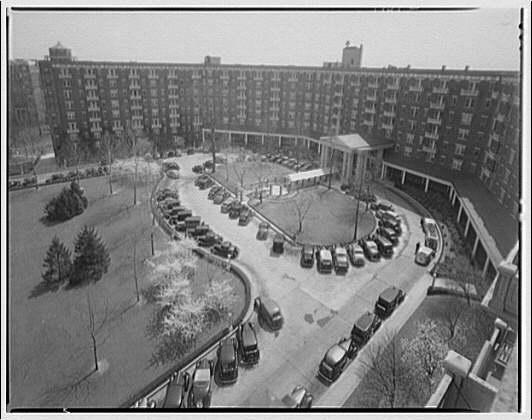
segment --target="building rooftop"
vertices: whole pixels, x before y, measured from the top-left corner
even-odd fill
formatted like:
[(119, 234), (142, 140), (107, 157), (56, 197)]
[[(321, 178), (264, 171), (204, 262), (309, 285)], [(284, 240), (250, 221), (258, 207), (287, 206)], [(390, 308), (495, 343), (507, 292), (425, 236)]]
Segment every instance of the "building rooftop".
[(392, 141), (379, 139), (368, 137), (365, 138), (356, 133), (341, 135), (320, 137), (320, 141), (326, 141), (328, 145), (332, 145), (344, 150), (357, 150), (362, 151), (367, 150), (380, 149), (388, 147), (393, 147), (394, 143)]
[(471, 175), (467, 175), (460, 172), (453, 171), (431, 163), (405, 159), (404, 157), (399, 154), (393, 152), (387, 154), (384, 159), (387, 162), (429, 175), (452, 183), (460, 196), (461, 197), (469, 200), (471, 206), (480, 217), (486, 229), (493, 238), (498, 249), (503, 259), (512, 249), (518, 240), (519, 222), (513, 218), (508, 209), (505, 209), (489, 191), (485, 185)]

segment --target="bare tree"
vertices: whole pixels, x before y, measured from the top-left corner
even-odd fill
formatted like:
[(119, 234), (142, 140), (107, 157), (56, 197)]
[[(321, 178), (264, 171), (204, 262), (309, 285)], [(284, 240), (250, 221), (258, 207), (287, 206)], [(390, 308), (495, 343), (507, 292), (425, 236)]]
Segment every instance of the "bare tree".
[(104, 310), (103, 315), (99, 321), (96, 320), (95, 312), (93, 307), (89, 289), (87, 291), (87, 311), (88, 329), (92, 345), (92, 349), (94, 364), (94, 372), (98, 371), (99, 367), (98, 356), (98, 345), (99, 343), (98, 336), (101, 331), (106, 323), (108, 318), (108, 309), (107, 305), (104, 306)]
[[(261, 164), (260, 166), (259, 164), (259, 169), (254, 171), (255, 176), (257, 180), (259, 190), (259, 194), (260, 202), (262, 205), (263, 195), (263, 184), (268, 181), (268, 180), (272, 173), (271, 172), (271, 168), (267, 165)], [(267, 172), (263, 171), (263, 169), (267, 169)]]
[(447, 342), (451, 342), (457, 335), (460, 322), (468, 308), (465, 302), (461, 298), (455, 297), (451, 297), (451, 300), (444, 305), (441, 310), (440, 317), (442, 324), (447, 331)]
[(234, 165), (233, 166), (233, 170), (239, 181), (239, 185), (243, 190), (244, 186), (244, 179), (247, 171), (245, 167), (238, 168), (236, 164)]
[(303, 223), (311, 208), (313, 203), (309, 197), (300, 201), (294, 199), (294, 207), (297, 215), (298, 221), (298, 226), (297, 235), (303, 231)]
[(416, 382), (412, 380), (411, 371), (410, 367), (404, 357), (405, 350), (396, 336), (391, 334), (385, 341), (389, 343), (384, 346), (373, 344), (365, 350), (365, 354), (357, 358), (367, 371), (364, 378), (364, 388), (371, 405), (378, 405), (379, 407), (394, 408), (405, 407), (409, 406), (416, 392)]
[(137, 303), (140, 302), (140, 295), (138, 283), (137, 268), (137, 255), (136, 250), (137, 244), (137, 240), (138, 239), (134, 238), (133, 249), (133, 274), (135, 285), (136, 295), (136, 299)]
[(112, 185), (112, 158), (113, 160), (112, 151), (112, 140), (111, 136), (107, 130), (106, 130), (103, 135), (103, 147), (106, 154), (109, 169), (108, 172), (109, 196), (113, 194)]

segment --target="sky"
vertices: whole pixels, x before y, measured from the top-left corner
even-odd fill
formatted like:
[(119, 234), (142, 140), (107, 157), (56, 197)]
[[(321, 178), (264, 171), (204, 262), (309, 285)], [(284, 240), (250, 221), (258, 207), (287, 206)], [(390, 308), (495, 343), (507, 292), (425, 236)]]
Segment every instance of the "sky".
[(415, 68), (440, 68), (443, 64), (449, 69), (462, 69), (468, 64), (471, 69), (494, 70), (519, 70), (519, 9), (485, 8), (471, 11), (451, 12), (360, 12), (348, 11), (326, 12), (309, 11), (287, 12), (148, 12), (29, 12), (11, 11), (10, 46), (10, 58), (41, 59), (57, 41), (72, 49), (72, 54), (79, 60), (101, 60), (200, 63), (205, 55), (221, 56), (223, 64), (256, 64), (321, 66), (324, 61), (341, 61), (342, 49), (348, 39), (352, 45), (363, 44), (363, 67), (405, 66), (409, 64)]

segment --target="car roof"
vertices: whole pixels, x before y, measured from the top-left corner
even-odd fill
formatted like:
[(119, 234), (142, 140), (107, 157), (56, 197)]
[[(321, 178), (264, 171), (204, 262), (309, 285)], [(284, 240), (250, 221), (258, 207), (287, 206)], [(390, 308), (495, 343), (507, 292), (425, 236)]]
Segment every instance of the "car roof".
[(335, 252), (338, 256), (338, 254), (343, 255), (347, 254), (346, 253), (346, 249), (343, 247), (337, 247), (335, 248)]
[(325, 356), (325, 361), (329, 366), (333, 366), (337, 364), (344, 356), (346, 352), (346, 351), (343, 347), (338, 344), (335, 344), (328, 350)]
[(303, 253), (306, 254), (313, 255), (313, 251), (312, 247), (308, 246), (304, 246), (303, 249)]
[(278, 304), (270, 298), (266, 297), (262, 297), (264, 298), (261, 298), (261, 302), (266, 311), (271, 314), (280, 313), (280, 308)]
[(264, 222), (260, 222), (259, 224), (259, 228), (264, 227), (264, 228), (268, 228), (269, 227), (268, 223)]
[(421, 246), (418, 251), (418, 254), (423, 254), (428, 256), (428, 255), (432, 254), (433, 250), (430, 248), (425, 246)]
[(372, 324), (374, 319), (374, 315), (370, 312), (366, 312), (361, 316), (359, 317), (355, 323), (356, 327), (360, 330), (365, 331), (369, 329)]
[(396, 297), (399, 293), (401, 291), (397, 288), (393, 286), (391, 286), (383, 291), (379, 296), (379, 299), (384, 301), (387, 302), (392, 302)]
[(381, 242), (383, 245), (387, 245), (391, 246), (392, 245), (390, 241), (386, 238), (382, 236), (378, 235), (376, 236), (376, 240)]
[(331, 259), (332, 257), (331, 252), (327, 249), (321, 249), (319, 253), (321, 259)]
[(227, 339), (229, 340), (224, 340), (221, 345), (220, 356), (220, 361), (225, 362), (230, 362), (235, 360), (236, 359), (236, 355), (232, 339)]
[(257, 339), (256, 334), (253, 328), (250, 323), (247, 323), (243, 325), (242, 332), (242, 339), (245, 343), (247, 345), (252, 345), (257, 344)]

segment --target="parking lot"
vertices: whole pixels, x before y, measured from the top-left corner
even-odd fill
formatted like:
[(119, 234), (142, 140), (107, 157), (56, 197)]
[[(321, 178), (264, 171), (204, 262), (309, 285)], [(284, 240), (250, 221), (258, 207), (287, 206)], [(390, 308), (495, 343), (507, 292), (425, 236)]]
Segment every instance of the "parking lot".
[[(300, 266), (299, 253), (290, 252), (279, 256), (271, 252), (272, 240), (258, 241), (256, 235), (259, 221), (256, 217), (246, 226), (239, 226), (237, 220), (232, 220), (207, 198), (208, 190), (199, 190), (194, 184), (195, 175), (191, 167), (208, 159), (208, 155), (193, 155), (179, 158), (181, 177), (177, 180), (164, 179), (162, 186), (178, 187), (182, 204), (198, 216), (216, 232), (239, 247), (241, 253), (235, 262), (249, 274), (256, 295), (272, 297), (280, 306), (285, 320), (282, 330), (272, 333), (258, 327), (258, 336), (261, 359), (258, 365), (250, 369), (241, 368), (237, 384), (221, 387), (215, 386), (212, 398), (212, 406), (229, 407), (281, 407), (283, 399), (297, 385), (304, 385), (314, 396), (314, 406), (341, 406), (361, 379), (364, 370), (357, 358), (334, 384), (327, 386), (317, 378), (318, 366), (325, 352), (342, 337), (348, 336), (355, 320), (367, 310), (372, 311), (377, 297), (387, 286), (394, 285), (407, 291), (406, 301), (384, 325), (372, 340), (386, 339), (386, 331), (392, 331), (402, 324), (421, 302), (430, 280), (426, 268), (413, 264), (415, 244), (424, 238), (419, 222), (419, 216), (400, 198), (388, 197), (402, 218), (404, 229), (392, 259), (383, 259), (376, 263), (367, 262), (363, 268), (350, 267), (347, 275), (319, 274), (315, 268), (305, 269)], [(254, 313), (251, 321), (257, 321)]]

